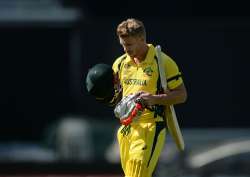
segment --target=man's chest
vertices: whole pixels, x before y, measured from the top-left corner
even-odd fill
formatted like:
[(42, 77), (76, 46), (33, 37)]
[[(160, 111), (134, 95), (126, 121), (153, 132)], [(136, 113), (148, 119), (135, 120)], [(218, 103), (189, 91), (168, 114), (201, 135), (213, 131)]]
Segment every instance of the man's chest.
[(122, 69), (121, 75), (121, 79), (123, 88), (134, 86), (137, 87), (142, 87), (146, 89), (147, 88), (156, 87), (156, 85), (158, 77), (158, 72), (157, 67), (154, 63), (152, 64), (145, 64), (137, 66), (138, 65), (132, 65), (128, 63), (125, 63)]

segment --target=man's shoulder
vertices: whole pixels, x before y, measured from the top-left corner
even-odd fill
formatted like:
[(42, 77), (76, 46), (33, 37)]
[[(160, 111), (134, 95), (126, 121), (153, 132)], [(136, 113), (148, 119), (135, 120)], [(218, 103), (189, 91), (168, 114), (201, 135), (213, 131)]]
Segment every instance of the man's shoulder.
[(163, 61), (166, 65), (170, 65), (175, 64), (175, 62), (173, 58), (166, 54), (167, 53), (162, 52), (162, 57)]
[(163, 60), (167, 61), (168, 60), (173, 60), (169, 55), (163, 52), (162, 51), (162, 56)]
[(125, 59), (127, 55), (125, 54), (122, 55), (115, 59), (114, 63), (118, 63)]
[(114, 64), (113, 62), (113, 66), (119, 65), (126, 57), (128, 55), (124, 54), (115, 59)]
[(113, 69), (116, 71), (119, 67), (119, 66), (126, 57), (128, 55), (124, 54), (115, 59), (114, 63), (113, 64)]

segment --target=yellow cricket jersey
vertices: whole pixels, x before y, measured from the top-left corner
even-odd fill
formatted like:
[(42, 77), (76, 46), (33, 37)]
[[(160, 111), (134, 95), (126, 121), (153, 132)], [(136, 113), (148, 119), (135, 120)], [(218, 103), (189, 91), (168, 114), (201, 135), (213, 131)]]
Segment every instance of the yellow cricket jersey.
[[(131, 59), (129, 55), (125, 54), (117, 58), (113, 64), (113, 69), (115, 73), (118, 73), (120, 81), (121, 86), (123, 90), (123, 97), (137, 92), (142, 91), (148, 92), (152, 94), (156, 94), (157, 90), (157, 81), (159, 76), (158, 69), (157, 61), (156, 59), (155, 48), (152, 44), (148, 44), (149, 48), (145, 60), (138, 64), (137, 64)], [(162, 58), (165, 69), (168, 82), (168, 88), (173, 89), (180, 85), (183, 81), (181, 77), (179, 77), (180, 73), (178, 67), (174, 61), (170, 57), (163, 53), (162, 54)], [(141, 122), (155, 120), (154, 116), (154, 112), (150, 111), (151, 110), (146, 109), (142, 114), (138, 121)], [(157, 117), (158, 120), (163, 120), (159, 117)]]

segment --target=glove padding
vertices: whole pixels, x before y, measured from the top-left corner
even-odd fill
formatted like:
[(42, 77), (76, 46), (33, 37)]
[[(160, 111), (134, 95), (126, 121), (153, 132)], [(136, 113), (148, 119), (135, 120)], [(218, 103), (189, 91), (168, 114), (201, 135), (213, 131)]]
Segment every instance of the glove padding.
[(114, 113), (117, 118), (120, 119), (120, 123), (124, 125), (129, 125), (132, 121), (136, 121), (139, 118), (145, 107), (144, 100), (140, 98), (138, 98), (139, 94), (135, 94), (133, 95), (129, 95), (123, 98), (116, 106), (114, 110)]

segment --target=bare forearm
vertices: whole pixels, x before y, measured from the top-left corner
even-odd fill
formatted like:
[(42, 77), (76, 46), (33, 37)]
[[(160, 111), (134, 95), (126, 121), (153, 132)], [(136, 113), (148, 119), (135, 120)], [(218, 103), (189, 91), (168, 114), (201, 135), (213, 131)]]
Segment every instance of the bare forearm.
[(173, 90), (167, 92), (163, 94), (153, 95), (149, 93), (145, 92), (141, 93), (140, 94), (139, 98), (140, 97), (144, 100), (146, 104), (150, 106), (158, 104), (161, 105), (172, 105), (181, 103), (185, 102), (187, 98), (187, 94), (186, 89), (184, 85), (185, 84), (181, 84), (181, 85)]
[(165, 105), (171, 105), (183, 103), (186, 101), (187, 96), (185, 92), (182, 92), (177, 90), (175, 91), (169, 91), (168, 93), (164, 94), (155, 95), (153, 96), (154, 98), (154, 104)]

